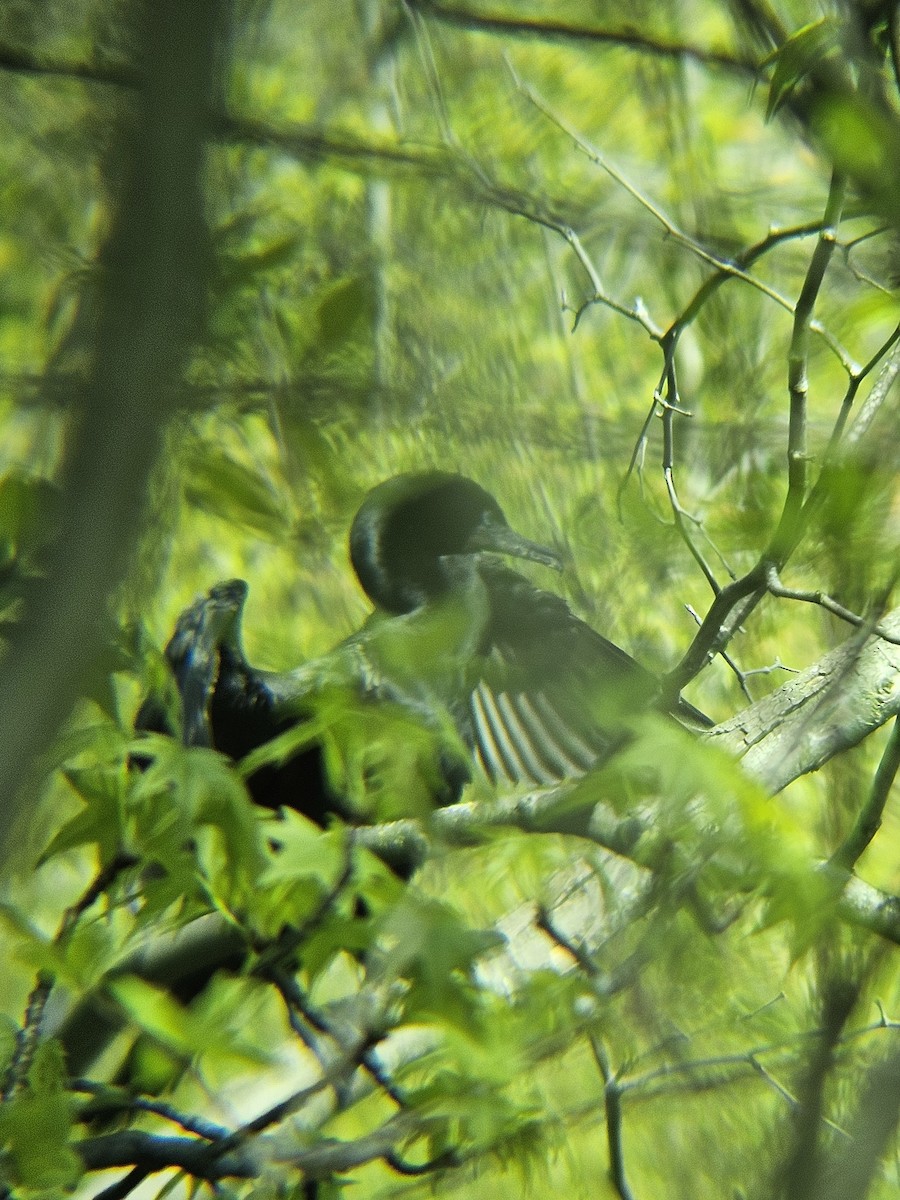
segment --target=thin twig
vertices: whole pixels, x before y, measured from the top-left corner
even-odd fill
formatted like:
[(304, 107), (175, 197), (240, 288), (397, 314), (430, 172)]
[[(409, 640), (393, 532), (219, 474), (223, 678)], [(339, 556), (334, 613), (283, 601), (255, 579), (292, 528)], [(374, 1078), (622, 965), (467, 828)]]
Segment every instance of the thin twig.
[(549, 910), (543, 905), (539, 905), (536, 912), (535, 921), (536, 927), (547, 935), (557, 946), (565, 951), (589, 978), (596, 979), (600, 974), (600, 969), (582, 945), (574, 942), (559, 930), (552, 920)]
[[(532, 103), (583, 152), (588, 159), (603, 170), (653, 217), (671, 239), (682, 245), (702, 261), (724, 275), (741, 281), (757, 290), (789, 313), (795, 314), (796, 306), (778, 291), (750, 274), (737, 263), (722, 257), (709, 250), (681, 228), (649, 197), (638, 188), (594, 146), (562, 117), (556, 113), (532, 86), (520, 80), (516, 83), (522, 94)], [(849, 373), (853, 370), (854, 360), (831, 333), (819, 322), (810, 319), (806, 323), (807, 327), (823, 339)]]
[(812, 326), (814, 308), (835, 246), (838, 225), (842, 214), (846, 185), (844, 177), (835, 171), (832, 176), (821, 232), (809, 264), (794, 312), (794, 323), (788, 355), (789, 420), (787, 453), (788, 467), (788, 487), (781, 514), (767, 557), (781, 563), (784, 556), (782, 547), (793, 546), (798, 519), (806, 498), (808, 469), (807, 420), (809, 338)]
[[(27, 1075), (40, 1039), (43, 1016), (55, 983), (55, 975), (50, 970), (43, 970), (38, 973), (35, 985), (28, 998), (23, 1024), (17, 1032), (15, 1050), (3, 1080), (2, 1099), (9, 1100), (22, 1085)], [(76, 902), (65, 910), (53, 942), (56, 947), (62, 946), (70, 936), (80, 918), (108, 889), (119, 875), (137, 862), (133, 855), (120, 853), (101, 869)]]
[(123, 1200), (152, 1174), (148, 1167), (136, 1166), (122, 1178), (100, 1192), (93, 1200)]
[(514, 37), (535, 38), (550, 42), (603, 44), (630, 49), (655, 57), (694, 60), (703, 64), (731, 69), (756, 78), (762, 66), (755, 59), (690, 43), (667, 41), (659, 37), (652, 37), (632, 27), (612, 30), (580, 26), (557, 20), (531, 20), (526, 18), (477, 13), (466, 9), (458, 9), (429, 0), (407, 0), (408, 5), (442, 22), (462, 28)]
[[(750, 672), (743, 671), (727, 650), (721, 649), (719, 654), (736, 678), (743, 694), (750, 704), (754, 701), (746, 682), (747, 677)], [(698, 626), (703, 622), (692, 605), (686, 604), (685, 608)]]
[[(409, 1101), (403, 1092), (386, 1073), (375, 1052), (376, 1043), (384, 1036), (384, 1031), (371, 1029), (356, 1036), (352, 1042), (337, 1029), (335, 1023), (310, 1002), (296, 978), (283, 971), (275, 970), (269, 977), (281, 993), (289, 1012), (295, 1010), (301, 1014), (307, 1023), (319, 1032), (330, 1037), (342, 1054), (345, 1063), (344, 1076), (359, 1067), (364, 1068), (375, 1082), (398, 1107), (405, 1108)], [(343, 1075), (332, 1070), (329, 1077), (338, 1084), (338, 1103), (343, 1103)], [(314, 1050), (319, 1061), (324, 1064), (325, 1056), (320, 1047)], [(307, 1045), (306, 1035), (300, 1033), (301, 1038)]]
[[(797, 1049), (805, 1047), (820, 1037), (820, 1030), (814, 1029), (793, 1034), (769, 1045), (756, 1046), (748, 1050), (732, 1054), (715, 1055), (697, 1059), (679, 1059), (664, 1063), (641, 1074), (621, 1082), (622, 1092), (638, 1091), (644, 1093), (660, 1080), (667, 1080), (674, 1076), (689, 1075), (704, 1071), (714, 1071), (724, 1067), (737, 1067), (750, 1065), (755, 1072), (759, 1069), (753, 1061), (775, 1055), (784, 1055), (789, 1062), (796, 1061)], [(886, 1029), (893, 1031), (900, 1029), (900, 1023), (883, 1017), (876, 1022), (844, 1032), (839, 1042), (839, 1046), (845, 1046)], [(680, 1035), (678, 1041), (688, 1040), (685, 1035)]]
[(622, 1137), (622, 1108), (621, 1101), (622, 1093), (617, 1075), (612, 1071), (604, 1048), (595, 1036), (591, 1035), (589, 1040), (593, 1055), (604, 1082), (604, 1097), (610, 1179), (621, 1200), (633, 1200), (633, 1195), (626, 1180)]
[(900, 765), (900, 718), (896, 718), (888, 741), (876, 772), (868, 798), (859, 813), (852, 829), (842, 844), (831, 857), (830, 864), (851, 872), (861, 855), (870, 843), (881, 826), (883, 811)]
[(900, 645), (900, 636), (893, 633), (884, 626), (849, 610), (824, 592), (818, 591), (807, 591), (788, 588), (782, 584), (775, 566), (770, 564), (766, 572), (767, 590), (774, 596), (817, 605), (857, 628), (865, 628), (891, 644)]
[(679, 501), (674, 478), (674, 413), (679, 410), (679, 398), (674, 360), (674, 344), (666, 348), (666, 404), (663, 409), (663, 457), (662, 462), (664, 479), (677, 531), (708, 582), (714, 596), (720, 594), (721, 588), (711, 568), (688, 532), (684, 519), (689, 515)]
[[(73, 1092), (83, 1092), (95, 1098), (104, 1110), (144, 1112), (158, 1116), (203, 1139), (213, 1141), (228, 1136), (229, 1130), (204, 1118), (184, 1114), (166, 1102), (134, 1096), (128, 1089), (84, 1079), (71, 1080), (70, 1087)], [(90, 1115), (90, 1106), (81, 1115)]]

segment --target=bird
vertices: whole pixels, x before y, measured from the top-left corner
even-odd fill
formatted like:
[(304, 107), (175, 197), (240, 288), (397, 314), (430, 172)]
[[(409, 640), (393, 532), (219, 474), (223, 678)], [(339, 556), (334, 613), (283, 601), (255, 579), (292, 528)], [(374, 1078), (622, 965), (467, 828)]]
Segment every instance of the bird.
[[(349, 528), (349, 561), (373, 609), (360, 628), (321, 656), (285, 672), (264, 671), (249, 664), (242, 643), (242, 619), (249, 588), (241, 578), (218, 582), (180, 614), (164, 652), (168, 682), (151, 690), (134, 722), (139, 733), (170, 734), (188, 747), (210, 747), (240, 764), (251, 801), (267, 810), (293, 809), (323, 827), (338, 819), (354, 826), (418, 814), (458, 801), (467, 783), (478, 773), (491, 784), (550, 786), (585, 775), (629, 740), (633, 717), (656, 706), (697, 731), (711, 725), (709, 718), (680, 697), (664, 703), (656, 676), (574, 614), (561, 594), (538, 587), (503, 560), (513, 558), (558, 571), (564, 566), (557, 552), (528, 539), (511, 527), (495, 497), (464, 475), (432, 470), (399, 474), (375, 486), (365, 497)], [(163, 984), (185, 1005), (197, 997), (216, 970), (241, 970), (248, 956), (245, 941), (227, 923), (204, 939), (137, 971)], [(95, 1057), (108, 1035), (122, 1024), (89, 994), (66, 1018), (59, 1033), (73, 1069), (81, 1069)], [(419, 852), (400, 845), (375, 851), (398, 878), (409, 881), (419, 864)], [(153, 741), (144, 737), (131, 758), (136, 770), (152, 762)]]
[[(629, 719), (661, 703), (658, 679), (628, 654), (579, 618), (560, 594), (540, 588), (501, 560), (511, 557), (562, 570), (560, 555), (513, 530), (494, 496), (473, 480), (459, 474), (434, 470), (399, 474), (375, 486), (365, 497), (349, 529), (349, 560), (373, 609), (361, 628), (325, 655), (288, 672), (262, 671), (247, 663), (240, 629), (248, 588), (242, 579), (218, 583), (180, 615), (165, 654), (181, 707), (180, 734), (186, 745), (207, 745), (248, 764), (247, 783), (252, 800), (267, 809), (293, 808), (323, 827), (333, 816), (357, 824), (421, 813), (430, 806), (454, 803), (475, 772), (493, 784), (550, 786), (585, 775), (629, 739)], [(159, 696), (150, 695), (138, 715), (137, 728), (174, 733), (175, 725)], [(700, 731), (713, 722), (680, 696), (663, 708), (687, 727)]]

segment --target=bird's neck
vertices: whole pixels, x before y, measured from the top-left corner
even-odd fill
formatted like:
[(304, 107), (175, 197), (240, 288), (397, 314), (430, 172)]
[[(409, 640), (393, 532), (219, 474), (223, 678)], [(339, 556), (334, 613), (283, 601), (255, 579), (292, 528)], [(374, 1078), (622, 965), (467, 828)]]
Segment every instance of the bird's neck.
[(423, 696), (428, 693), (445, 703), (451, 703), (467, 686), (467, 678), (479, 649), (490, 613), (487, 588), (471, 556), (446, 556), (441, 562), (448, 586), (445, 592), (398, 616), (375, 612), (367, 624), (367, 652), (378, 672), (409, 694)]

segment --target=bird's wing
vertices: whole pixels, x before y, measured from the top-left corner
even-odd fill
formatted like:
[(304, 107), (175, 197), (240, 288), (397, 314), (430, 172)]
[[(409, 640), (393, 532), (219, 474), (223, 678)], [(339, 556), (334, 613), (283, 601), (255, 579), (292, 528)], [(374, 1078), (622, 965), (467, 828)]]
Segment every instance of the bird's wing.
[[(659, 693), (658, 680), (627, 653), (579, 619), (560, 596), (535, 588), (527, 579), (494, 560), (485, 559), (479, 568), (490, 594), (491, 616), (486, 636), (480, 676), (475, 682), (470, 703), (473, 740), (479, 761), (491, 780), (549, 785), (583, 774), (628, 738), (628, 719), (654, 705)], [(705, 726), (711, 723), (702, 713), (681, 700), (671, 711), (688, 725)]]

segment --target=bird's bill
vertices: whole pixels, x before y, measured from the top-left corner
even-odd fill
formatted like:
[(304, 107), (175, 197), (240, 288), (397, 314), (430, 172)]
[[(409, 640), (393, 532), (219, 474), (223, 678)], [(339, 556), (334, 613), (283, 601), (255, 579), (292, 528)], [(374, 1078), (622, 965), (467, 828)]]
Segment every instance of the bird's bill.
[(563, 569), (562, 559), (553, 550), (531, 541), (518, 533), (507, 524), (496, 520), (485, 518), (473, 532), (466, 544), (466, 552), (487, 551), (502, 554), (540, 563), (559, 571)]
[(231, 641), (239, 636), (241, 618), (249, 589), (247, 583), (241, 579), (233, 579), (216, 584), (210, 589), (204, 602), (204, 617), (210, 640), (217, 644)]

